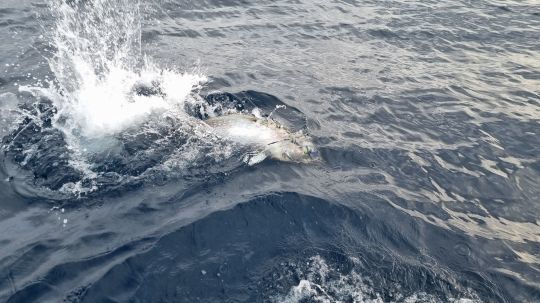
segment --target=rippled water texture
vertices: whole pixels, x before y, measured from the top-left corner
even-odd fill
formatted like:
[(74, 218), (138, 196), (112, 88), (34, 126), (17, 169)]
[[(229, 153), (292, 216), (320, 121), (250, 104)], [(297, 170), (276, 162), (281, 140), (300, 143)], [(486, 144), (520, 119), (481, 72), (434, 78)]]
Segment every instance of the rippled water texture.
[[(473, 1), (334, 0), (260, 1), (229, 0), (179, 1), (57, 1), (3, 0), (0, 4), (0, 131), (2, 142), (0, 178), (0, 302), (540, 302), (540, 5), (536, 0), (512, 1), (479, 0)], [(275, 118), (292, 130), (306, 130), (322, 155), (322, 163), (300, 164), (266, 161), (250, 167), (241, 161), (248, 150), (218, 136), (202, 122), (210, 116), (257, 109), (268, 116), (275, 108)]]

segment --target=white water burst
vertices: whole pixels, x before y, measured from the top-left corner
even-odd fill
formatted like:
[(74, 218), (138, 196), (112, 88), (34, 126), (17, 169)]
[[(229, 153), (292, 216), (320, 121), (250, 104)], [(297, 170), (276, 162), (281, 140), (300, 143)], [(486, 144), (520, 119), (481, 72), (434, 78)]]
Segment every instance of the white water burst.
[[(20, 86), (19, 91), (23, 94), (31, 94), (36, 101), (36, 107), (43, 99), (52, 102), (51, 119), (52, 126), (63, 134), (63, 142), (49, 142), (45, 144), (66, 144), (68, 166), (83, 175), (75, 180), (63, 184), (58, 191), (69, 194), (98, 191), (100, 175), (108, 173), (107, 169), (99, 168), (100, 163), (94, 163), (95, 158), (105, 159), (113, 155), (121, 160), (122, 137), (144, 133), (160, 133), (156, 129), (169, 128), (176, 130), (186, 128), (185, 136), (198, 136), (189, 124), (191, 119), (185, 111), (186, 102), (200, 102), (199, 91), (208, 79), (196, 67), (185, 72), (171, 64), (165, 68), (153, 62), (152, 58), (142, 52), (141, 41), (142, 23), (147, 7), (131, 0), (59, 0), (50, 2), (49, 11), (54, 20), (52, 26), (43, 26), (48, 34), (43, 37), (49, 41), (51, 54), (46, 57), (55, 80), (42, 79), (36, 86)], [(182, 156), (174, 152), (163, 157), (163, 162), (171, 163), (170, 157), (177, 157), (173, 163), (182, 163)], [(37, 156), (36, 146), (25, 147), (22, 153)], [(160, 140), (172, 140), (161, 145), (174, 144), (178, 139), (165, 134)], [(196, 151), (198, 147), (185, 147), (183, 153), (190, 154), (192, 148)], [(120, 171), (118, 180), (132, 177)], [(138, 91), (154, 87), (155, 91), (149, 93)], [(29, 117), (39, 123), (41, 117)], [(149, 154), (153, 152), (150, 146), (145, 152)], [(137, 177), (143, 173), (136, 172)]]
[[(368, 278), (353, 270), (347, 274), (341, 273), (327, 264), (327, 263), (321, 256), (317, 255), (312, 257), (307, 261), (308, 267), (303, 269), (306, 272), (301, 272), (302, 278), (297, 285), (293, 286), (286, 295), (274, 297), (272, 301), (278, 303), (295, 303), (306, 302), (329, 303), (343, 303), (347, 302), (362, 303), (436, 303), (440, 302), (457, 303), (481, 303), (482, 301), (478, 299), (460, 298), (446, 298), (442, 299), (434, 295), (429, 294), (425, 292), (419, 292), (406, 296), (400, 293), (399, 287), (396, 287), (393, 300), (387, 301), (383, 300), (382, 296), (374, 289), (372, 281)], [(352, 257), (353, 262), (358, 262)]]
[[(154, 115), (182, 106), (186, 99), (208, 79), (196, 71), (184, 73), (171, 69), (160, 68), (141, 52), (141, 3), (125, 0), (104, 0), (84, 1), (76, 0), (55, 2), (50, 7), (56, 19), (51, 45), (55, 50), (54, 55), (49, 61), (50, 68), (55, 73), (57, 87), (62, 97), (54, 100), (64, 131), (69, 135), (74, 134), (89, 137), (97, 137), (111, 135), (142, 122)], [(153, 82), (160, 83), (161, 94), (149, 96), (137, 95), (132, 92), (134, 86)]]

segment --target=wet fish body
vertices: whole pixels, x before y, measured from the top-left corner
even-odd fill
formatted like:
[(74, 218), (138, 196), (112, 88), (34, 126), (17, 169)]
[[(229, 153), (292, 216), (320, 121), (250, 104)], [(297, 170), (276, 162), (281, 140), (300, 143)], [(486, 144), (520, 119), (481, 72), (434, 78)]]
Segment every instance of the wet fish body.
[(265, 118), (258, 118), (253, 115), (243, 114), (230, 114), (211, 118), (205, 121), (214, 131), (219, 136), (248, 147), (253, 148), (253, 153), (247, 156), (245, 160), (249, 165), (253, 165), (267, 158), (271, 158), (276, 160), (289, 162), (308, 163), (318, 160), (318, 154), (310, 138), (303, 132), (292, 132), (282, 126), (273, 120)]

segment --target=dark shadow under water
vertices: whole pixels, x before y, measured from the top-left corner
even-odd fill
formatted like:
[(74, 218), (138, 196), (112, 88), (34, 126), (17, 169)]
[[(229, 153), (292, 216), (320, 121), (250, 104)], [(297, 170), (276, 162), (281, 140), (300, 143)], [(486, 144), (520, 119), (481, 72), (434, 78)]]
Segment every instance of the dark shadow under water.
[[(242, 165), (241, 155), (246, 150), (238, 149), (228, 159), (217, 161), (212, 155), (212, 151), (221, 146), (225, 149), (229, 143), (220, 141), (204, 142), (209, 139), (193, 136), (192, 130), (181, 127), (186, 121), (172, 117), (163, 118), (150, 125), (152, 131), (144, 132), (140, 130), (152, 122), (123, 131), (109, 140), (111, 147), (105, 147), (102, 151), (87, 155), (88, 168), (96, 175), (90, 177), (72, 163), (79, 160), (66, 140), (66, 136), (60, 128), (52, 123), (62, 125), (62, 117), (55, 117), (58, 113), (52, 101), (45, 97), (38, 97), (25, 93), (20, 93), (20, 110), (26, 112), (27, 116), (9, 133), (2, 139), (4, 158), (9, 168), (7, 174), (12, 176), (25, 174), (23, 182), (52, 191), (57, 191), (67, 184), (80, 183), (83, 189), (91, 189), (94, 185), (98, 191), (91, 190), (82, 194), (93, 196), (102, 194), (108, 191), (120, 191), (137, 188), (151, 180), (164, 182), (168, 179), (180, 178), (205, 180), (207, 174), (227, 173)], [(185, 111), (196, 119), (205, 120), (210, 116), (226, 115), (231, 112), (250, 113), (257, 108), (263, 117), (270, 117), (292, 130), (299, 130), (306, 127), (306, 117), (297, 109), (286, 105), (276, 97), (265, 93), (253, 91), (245, 91), (237, 93), (212, 93), (203, 97), (202, 102), (194, 104), (186, 104)], [(163, 171), (160, 166), (172, 157), (185, 151), (190, 153), (196, 145), (196, 158), (184, 168), (184, 172)], [(154, 95), (160, 92), (149, 88), (141, 87), (134, 92), (141, 95)]]
[[(73, 289), (64, 297), (65, 302), (286, 302), (288, 293), (303, 280), (308, 281), (314, 291), (305, 294), (301, 302), (319, 302), (323, 300), (351, 302), (360, 295), (366, 300), (379, 298), (386, 302), (403, 302), (408, 298), (418, 298), (417, 302), (442, 302), (457, 298), (474, 298), (478, 296), (487, 302), (500, 300), (506, 295), (476, 270), (482, 272), (483, 260), (476, 253), (475, 248), (464, 245), (455, 248), (453, 243), (471, 243), (469, 237), (429, 226), (423, 221), (401, 217), (390, 206), (370, 195), (358, 196), (367, 205), (377, 201), (378, 209), (374, 211), (368, 207), (353, 209), (318, 198), (291, 193), (274, 193), (243, 202), (229, 210), (214, 213), (194, 223), (158, 237), (141, 239), (116, 248), (105, 254), (56, 266), (48, 271), (42, 279), (15, 291), (7, 302), (38, 302), (53, 301), (63, 295), (66, 286), (83, 276), (88, 269), (111, 266), (104, 274), (91, 283)], [(392, 227), (385, 222), (393, 218), (401, 221)], [(386, 217), (378, 216), (385, 211)]]

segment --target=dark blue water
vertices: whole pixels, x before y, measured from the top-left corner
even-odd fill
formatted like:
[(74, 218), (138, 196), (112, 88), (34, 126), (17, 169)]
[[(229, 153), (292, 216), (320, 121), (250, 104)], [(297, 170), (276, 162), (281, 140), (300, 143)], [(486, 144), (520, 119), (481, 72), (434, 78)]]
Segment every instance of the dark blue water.
[[(0, 3), (0, 129), (2, 140), (0, 180), (0, 302), (540, 302), (540, 5), (535, 1), (456, 0), (430, 1), (246, 1), (224, 0), (200, 1), (55, 1), (5, 0)], [(208, 116), (256, 109), (274, 118), (291, 130), (306, 130), (320, 152), (322, 161), (308, 165), (267, 160), (250, 167), (241, 160), (247, 151), (199, 127)]]

